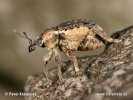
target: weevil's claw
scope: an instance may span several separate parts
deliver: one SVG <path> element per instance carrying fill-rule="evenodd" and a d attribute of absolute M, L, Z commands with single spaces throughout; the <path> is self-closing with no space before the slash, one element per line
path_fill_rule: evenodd
<path fill-rule="evenodd" d="M 81 76 L 82 75 L 81 71 L 77 71 L 75 75 L 77 76 Z"/>
<path fill-rule="evenodd" d="M 59 81 L 62 82 L 63 82 L 63 78 L 62 73 L 59 77 Z"/>
<path fill-rule="evenodd" d="M 65 82 L 65 80 L 63 79 L 61 80 L 59 80 L 58 83 L 59 85 L 63 85 Z"/>
<path fill-rule="evenodd" d="M 52 82 L 52 78 L 49 74 L 48 76 L 46 76 L 47 83 L 47 87 L 50 87 L 51 86 L 53 81 Z"/>
<path fill-rule="evenodd" d="M 47 88 L 51 86 L 52 85 L 52 81 L 48 81 L 47 84 L 46 88 L 47 86 Z"/>
<path fill-rule="evenodd" d="M 118 39 L 113 39 L 113 43 L 118 43 L 122 41 Z"/>

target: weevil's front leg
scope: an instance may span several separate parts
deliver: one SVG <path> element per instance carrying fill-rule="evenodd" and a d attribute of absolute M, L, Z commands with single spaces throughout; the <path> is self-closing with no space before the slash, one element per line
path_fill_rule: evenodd
<path fill-rule="evenodd" d="M 77 59 L 75 55 L 74 51 L 69 51 L 68 50 L 67 55 L 72 62 L 73 62 L 76 73 L 80 72 L 79 71 L 79 67 Z"/>
<path fill-rule="evenodd" d="M 55 61 L 57 65 L 57 70 L 59 79 L 62 83 L 63 80 L 61 68 L 61 58 L 57 50 L 54 50 L 55 56 Z"/>
<path fill-rule="evenodd" d="M 48 73 L 47 66 L 48 62 L 50 61 L 52 57 L 54 52 L 52 51 L 51 51 L 46 55 L 44 57 L 44 61 L 43 59 L 44 67 L 44 72 L 47 80 L 50 84 L 52 82 L 50 74 Z"/>

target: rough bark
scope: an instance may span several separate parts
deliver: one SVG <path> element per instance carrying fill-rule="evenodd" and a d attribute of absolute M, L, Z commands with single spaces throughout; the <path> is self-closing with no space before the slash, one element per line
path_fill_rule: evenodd
<path fill-rule="evenodd" d="M 53 77 L 54 83 L 50 86 L 49 87 L 47 83 L 44 74 L 35 75 L 29 76 L 25 85 L 25 91 L 28 92 L 36 92 L 38 96 L 30 96 L 26 97 L 26 100 L 115 100 L 119 99 L 122 100 L 133 99 L 133 48 L 133 26 L 131 26 L 127 28 L 117 32 L 112 35 L 113 38 L 119 39 L 122 41 L 118 43 L 107 44 L 107 45 L 104 51 L 100 55 L 94 56 L 90 56 L 79 58 L 78 57 L 78 61 L 80 65 L 80 75 L 76 75 L 74 71 L 74 68 L 71 62 L 68 61 L 64 66 L 63 64 L 63 71 L 64 83 L 60 83 L 58 79 L 57 78 L 56 68 L 50 71 Z M 99 95 L 96 93 L 106 93 L 103 95 Z M 120 96 L 120 93 L 123 93 L 122 96 Z M 114 93 L 112 94 L 108 95 L 110 94 L 108 93 Z M 111 96 L 114 95 L 116 96 Z"/>

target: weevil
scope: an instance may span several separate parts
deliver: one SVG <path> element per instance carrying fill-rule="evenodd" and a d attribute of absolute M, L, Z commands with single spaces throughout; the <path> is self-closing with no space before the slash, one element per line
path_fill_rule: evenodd
<path fill-rule="evenodd" d="M 29 41 L 29 45 L 28 49 L 30 53 L 31 52 L 35 50 L 37 46 L 44 47 L 48 48 L 49 52 L 49 53 L 44 56 L 44 61 L 43 59 L 44 66 L 44 70 L 47 81 L 51 83 L 52 81 L 50 77 L 49 73 L 47 69 L 47 65 L 48 63 L 51 59 L 54 54 L 54 58 L 57 65 L 57 70 L 59 79 L 61 82 L 63 78 L 61 68 L 61 58 L 59 53 L 58 52 L 56 47 L 58 47 L 73 63 L 75 71 L 77 74 L 79 71 L 79 67 L 77 59 L 75 55 L 75 51 L 82 51 L 93 50 L 101 47 L 108 42 L 110 43 L 112 42 L 116 42 L 116 40 L 109 37 L 101 27 L 97 24 L 89 20 L 83 19 L 77 19 L 79 20 L 74 20 L 66 22 L 50 28 L 46 30 L 38 35 L 37 39 L 33 40 L 28 37 L 24 31 L 24 36 L 20 35 L 23 37 L 27 38 Z"/>

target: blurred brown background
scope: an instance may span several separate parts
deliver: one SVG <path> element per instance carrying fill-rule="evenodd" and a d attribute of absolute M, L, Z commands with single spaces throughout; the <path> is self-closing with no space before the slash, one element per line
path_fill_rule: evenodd
<path fill-rule="evenodd" d="M 19 32 L 23 32 L 23 31 L 27 32 L 30 37 L 35 38 L 39 32 L 41 32 L 50 27 L 69 20 L 78 19 L 90 19 L 97 23 L 98 24 L 109 34 L 133 24 L 133 0 L 0 0 L 0 96 L 1 100 L 23 100 L 23 97 L 7 97 L 4 95 L 5 91 L 10 92 L 8 91 L 17 92 L 22 92 L 24 84 L 28 75 L 39 73 L 42 73 L 42 65 L 43 67 L 42 61 L 43 57 L 48 51 L 45 49 L 37 48 L 37 50 L 32 53 L 28 53 L 27 47 L 29 42 L 25 39 L 20 37 L 14 33 L 13 34 L 13 29 L 17 29 Z M 97 54 L 98 52 L 97 50 L 96 52 L 92 52 L 78 53 L 78 56 L 82 56 L 92 54 Z M 50 62 L 49 66 L 56 66 L 51 64 Z"/>

